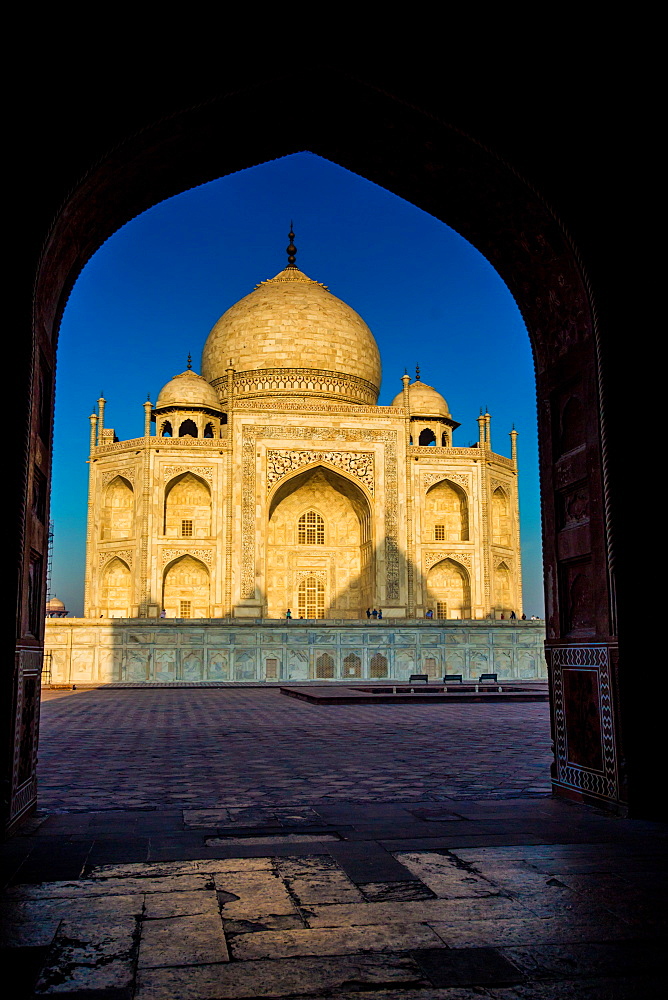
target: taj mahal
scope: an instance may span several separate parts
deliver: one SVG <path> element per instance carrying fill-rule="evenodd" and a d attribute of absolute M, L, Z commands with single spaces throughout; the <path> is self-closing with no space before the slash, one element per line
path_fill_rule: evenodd
<path fill-rule="evenodd" d="M 378 609 L 385 646 L 411 650 L 404 669 L 424 667 L 422 637 L 431 635 L 430 669 L 436 677 L 447 665 L 445 628 L 468 648 L 469 634 L 487 635 L 522 612 L 516 431 L 510 430 L 510 458 L 492 451 L 490 413 L 478 415 L 479 439 L 467 448 L 452 443 L 458 425 L 443 395 L 417 376 L 397 378 L 398 393 L 389 406 L 378 406 L 382 362 L 373 332 L 352 308 L 298 268 L 292 231 L 286 267 L 225 311 L 204 342 L 199 374 L 190 363 L 161 389 L 155 403 L 144 402 L 144 435 L 121 442 L 106 424 L 104 398 L 90 418 L 89 488 L 84 618 L 47 620 L 47 639 L 56 672 L 72 672 L 76 660 L 92 679 L 168 678 L 188 677 L 178 656 L 163 656 L 157 647 L 174 648 L 195 636 L 196 665 L 189 661 L 193 678 L 263 679 L 399 675 L 398 664 L 383 653 L 375 674 L 361 648 L 368 643 L 368 609 Z M 502 635 L 532 652 L 523 669 L 519 650 L 508 666 L 514 676 L 543 676 L 542 637 L 531 622 L 519 622 L 527 636 L 522 642 L 506 626 Z M 320 630 L 311 644 L 331 645 L 325 670 L 292 656 L 290 638 L 278 640 L 288 615 L 292 632 Z M 238 632 L 256 650 L 250 668 L 235 673 L 232 654 L 211 673 L 205 646 L 233 644 Z M 137 646 L 144 644 L 152 655 L 139 664 Z M 130 657 L 131 634 L 139 638 Z M 494 639 L 486 644 L 492 661 Z"/>

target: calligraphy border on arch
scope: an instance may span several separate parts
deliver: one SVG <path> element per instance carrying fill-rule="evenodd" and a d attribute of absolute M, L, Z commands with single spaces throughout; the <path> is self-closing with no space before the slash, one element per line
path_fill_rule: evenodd
<path fill-rule="evenodd" d="M 337 441 L 352 443 L 363 441 L 384 444 L 385 503 L 384 507 L 385 533 L 386 595 L 388 600 L 399 600 L 398 495 L 397 449 L 397 431 L 388 430 L 316 427 L 312 428 L 242 425 L 242 599 L 254 599 L 256 586 L 255 545 L 255 522 L 257 497 L 255 452 L 258 439 L 286 439 L 324 441 Z"/>

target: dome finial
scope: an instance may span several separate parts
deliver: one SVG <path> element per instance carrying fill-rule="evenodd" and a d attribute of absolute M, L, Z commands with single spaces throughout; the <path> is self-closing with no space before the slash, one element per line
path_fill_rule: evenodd
<path fill-rule="evenodd" d="M 416 370 L 415 368 L 416 376 L 416 381 L 420 381 L 420 369 L 419 365 L 416 365 Z"/>
<path fill-rule="evenodd" d="M 189 351 L 187 358 L 187 370 L 192 370 L 192 359 L 191 354 Z"/>
<path fill-rule="evenodd" d="M 286 251 L 288 255 L 288 266 L 294 267 L 296 258 L 297 249 L 294 243 L 295 234 L 293 231 L 293 223 L 291 219 L 289 237 L 290 242 Z"/>

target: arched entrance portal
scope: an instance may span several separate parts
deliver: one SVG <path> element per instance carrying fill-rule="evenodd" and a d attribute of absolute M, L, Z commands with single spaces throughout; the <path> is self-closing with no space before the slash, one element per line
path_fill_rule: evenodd
<path fill-rule="evenodd" d="M 613 577 L 613 545 L 623 526 L 623 505 L 609 489 L 623 485 L 621 460 L 606 453 L 606 421 L 615 417 L 606 398 L 621 399 L 620 380 L 606 351 L 615 315 L 592 244 L 574 245 L 555 212 L 546 207 L 549 196 L 568 214 L 570 193 L 554 176 L 545 196 L 481 143 L 440 120 L 439 89 L 431 85 L 405 99 L 329 70 L 302 72 L 299 101 L 286 102 L 274 118 L 262 113 L 263 129 L 247 129 L 272 99 L 274 81 L 178 112 L 156 107 L 154 120 L 121 144 L 110 131 L 106 158 L 91 147 L 58 166 L 66 175 L 63 190 L 72 190 L 55 219 L 26 288 L 35 290 L 32 334 L 24 337 L 17 363 L 30 386 L 15 414 L 26 430 L 7 445 L 16 449 L 15 533 L 17 552 L 14 598 L 19 609 L 15 661 L 7 648 L 3 676 L 5 748 L 2 777 L 8 788 L 5 822 L 10 827 L 34 809 L 37 711 L 35 693 L 41 671 L 47 538 L 41 520 L 25 500 L 35 476 L 49 474 L 56 342 L 60 317 L 70 291 L 84 264 L 112 232 L 144 209 L 191 186 L 293 151 L 309 149 L 399 194 L 454 228 L 489 259 L 513 293 L 525 320 L 534 350 L 537 377 L 548 635 L 555 758 L 553 781 L 557 793 L 651 813 L 656 797 L 652 777 L 657 726 L 647 720 L 654 710 L 632 679 L 630 633 L 625 657 L 617 660 L 617 599 Z M 552 178 L 547 155 L 541 162 L 534 137 L 515 129 L 506 155 L 538 164 Z M 59 188 L 41 216 L 44 233 L 62 195 Z M 572 525 L 568 513 L 576 493 L 581 517 Z M 595 323 L 594 290 L 603 309 L 602 327 Z M 569 756 L 569 732 L 580 748 L 577 761 Z M 621 605 L 622 625 L 631 619 L 631 606 Z M 585 269 L 587 261 L 595 282 L 593 292 Z M 42 246 L 42 232 L 37 233 L 33 245 Z"/>
<path fill-rule="evenodd" d="M 367 606 L 374 604 L 374 564 L 371 511 L 369 502 L 362 490 L 347 478 L 319 464 L 291 478 L 279 486 L 270 501 L 266 556 L 266 617 L 281 618 L 289 607 L 296 618 L 361 618 Z"/>
<path fill-rule="evenodd" d="M 428 601 L 434 612 L 435 617 L 442 619 L 462 619 L 471 617 L 471 601 L 469 577 L 466 568 L 452 559 L 448 558 L 436 564 L 430 569 L 427 579 L 427 587 Z"/>

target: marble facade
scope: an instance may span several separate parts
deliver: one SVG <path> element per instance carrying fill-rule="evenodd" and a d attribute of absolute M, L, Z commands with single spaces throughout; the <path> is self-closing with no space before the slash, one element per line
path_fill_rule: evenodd
<path fill-rule="evenodd" d="M 260 620 L 244 622 L 214 620 L 176 621 L 67 619 L 46 620 L 44 683 L 57 684 L 100 684 L 117 682 L 182 681 L 194 682 L 223 681 L 234 682 L 387 679 L 408 680 L 411 673 L 426 673 L 434 680 L 440 680 L 444 673 L 462 673 L 465 679 L 477 679 L 481 673 L 497 672 L 500 679 L 543 679 L 547 676 L 543 650 L 544 622 L 474 621 L 417 621 L 409 623 L 328 621 L 313 623 Z"/>
<path fill-rule="evenodd" d="M 453 447 L 452 433 L 458 427 L 443 396 L 420 379 L 403 375 L 401 390 L 390 406 L 376 406 L 381 376 L 379 351 L 370 329 L 352 309 L 295 267 L 293 252 L 288 267 L 227 310 L 208 336 L 202 356 L 202 376 L 189 367 L 163 387 L 154 406 L 145 402 L 144 436 L 120 442 L 105 424 L 105 399 L 91 417 L 85 615 L 86 619 L 281 619 L 290 608 L 294 618 L 364 621 L 367 607 L 381 608 L 386 619 L 479 620 L 522 613 L 516 432 L 510 431 L 510 458 L 492 451 L 490 414 L 478 416 L 479 440 L 470 447 Z"/>

